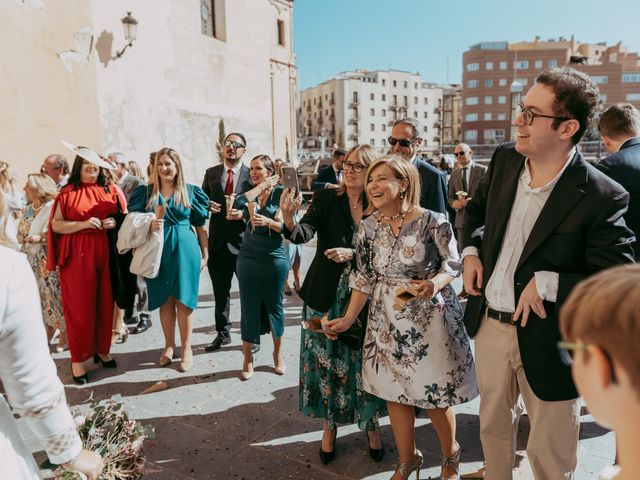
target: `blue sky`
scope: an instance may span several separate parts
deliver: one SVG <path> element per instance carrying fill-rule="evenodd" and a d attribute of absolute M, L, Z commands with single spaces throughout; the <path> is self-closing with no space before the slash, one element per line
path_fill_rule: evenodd
<path fill-rule="evenodd" d="M 342 71 L 359 68 L 370 69 L 397 69 L 420 73 L 426 81 L 460 83 L 462 54 L 469 46 L 482 41 L 504 41 L 515 42 L 532 40 L 537 35 L 544 39 L 575 35 L 576 40 L 588 43 L 606 42 L 612 44 L 620 41 L 631 51 L 640 52 L 640 0 L 527 0 L 521 1 L 484 0 L 294 0 L 294 44 L 299 72 L 300 89 L 313 86 Z"/>

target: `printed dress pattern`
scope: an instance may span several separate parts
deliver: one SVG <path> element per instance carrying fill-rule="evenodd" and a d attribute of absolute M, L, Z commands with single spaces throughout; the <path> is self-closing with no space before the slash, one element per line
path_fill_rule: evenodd
<path fill-rule="evenodd" d="M 443 214 L 424 210 L 422 215 L 402 226 L 397 242 L 388 224 L 378 222 L 377 214 L 362 221 L 356 248 L 357 270 L 351 273 L 350 287 L 370 294 L 370 308 L 363 350 L 362 378 L 364 390 L 386 400 L 426 408 L 441 408 L 466 402 L 478 395 L 473 359 L 469 339 L 462 320 L 462 310 L 452 285 L 448 285 L 435 296 L 434 301 L 414 298 L 398 308 L 394 306 L 397 289 L 412 280 L 431 278 L 442 272 L 456 277 L 461 274 L 461 266 L 451 226 Z"/>

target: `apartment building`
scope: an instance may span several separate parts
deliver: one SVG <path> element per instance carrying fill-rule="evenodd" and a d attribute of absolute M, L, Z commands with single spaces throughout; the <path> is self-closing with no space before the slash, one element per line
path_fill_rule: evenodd
<path fill-rule="evenodd" d="M 444 87 L 427 82 L 419 75 L 408 72 L 391 70 L 372 71 L 358 70 L 350 72 L 344 72 L 316 86 L 302 91 L 300 95 L 299 140 L 303 147 L 319 147 L 322 142 L 328 146 L 335 144 L 348 148 L 358 144 L 367 143 L 382 150 L 388 149 L 387 140 L 395 120 L 405 117 L 417 118 L 423 125 L 422 137 L 425 141 L 423 147 L 424 152 L 440 151 L 441 145 L 441 111 Z"/>
<path fill-rule="evenodd" d="M 462 89 L 461 85 L 451 85 L 444 88 L 443 94 L 442 111 L 442 125 L 441 129 L 443 146 L 450 146 L 461 142 L 461 116 L 462 94 Z"/>
<path fill-rule="evenodd" d="M 599 85 L 603 107 L 620 102 L 629 102 L 640 107 L 640 61 L 636 52 L 629 52 L 619 43 L 610 46 L 604 42 L 596 44 L 580 43 L 573 38 L 567 39 L 562 37 L 544 41 L 537 37 L 533 41 L 516 43 L 500 42 L 482 42 L 472 46 L 463 55 L 462 112 L 462 138 L 466 143 L 475 144 L 499 143 L 510 138 L 510 124 L 514 103 L 521 91 L 524 95 L 534 82 L 537 75 L 547 68 L 567 65 L 585 72 Z"/>

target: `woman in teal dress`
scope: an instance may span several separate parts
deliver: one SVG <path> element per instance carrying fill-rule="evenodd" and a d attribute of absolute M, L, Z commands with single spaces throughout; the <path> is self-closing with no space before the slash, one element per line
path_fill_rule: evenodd
<path fill-rule="evenodd" d="M 181 161 L 177 152 L 168 147 L 157 151 L 152 185 L 141 186 L 134 190 L 129 205 L 129 212 L 155 212 L 157 204 L 166 207 L 165 219 L 156 219 L 150 228 L 155 231 L 164 226 L 164 243 L 159 272 L 157 278 L 147 279 L 149 310 L 160 308 L 160 317 L 165 339 L 165 347 L 159 361 L 160 366 L 169 365 L 174 357 L 175 345 L 175 325 L 177 320 L 181 343 L 181 353 L 180 370 L 184 372 L 193 366 L 193 356 L 191 348 L 192 316 L 197 305 L 200 271 L 207 261 L 207 235 L 204 225 L 207 219 L 209 199 L 200 187 L 185 183 Z"/>
<path fill-rule="evenodd" d="M 345 157 L 343 181 L 339 189 L 320 189 L 315 193 L 309 209 L 300 221 L 296 220 L 295 213 L 301 202 L 301 196 L 294 197 L 285 191 L 282 196 L 281 209 L 285 223 L 284 236 L 296 244 L 305 243 L 317 237 L 317 249 L 302 286 L 300 296 L 304 301 L 302 316 L 303 321 L 326 315 L 330 319 L 340 317 L 350 297 L 349 278 L 359 223 L 367 206 L 364 185 L 368 165 L 379 156 L 374 148 L 368 145 L 360 145 L 351 149 Z M 324 419 L 324 431 L 319 453 L 322 462 L 326 464 L 334 458 L 337 425 L 357 422 L 359 428 L 366 431 L 370 457 L 379 462 L 384 453 L 377 420 L 387 414 L 386 402 L 362 390 L 361 351 L 351 348 L 341 341 L 328 339 L 325 335 L 303 328 L 301 333 L 300 363 L 299 408 L 304 415 Z"/>
<path fill-rule="evenodd" d="M 241 312 L 241 331 L 244 360 L 242 372 L 242 378 L 247 381 L 253 375 L 253 357 L 251 353 L 251 344 L 260 344 L 260 335 L 272 332 L 274 347 L 273 355 L 276 373 L 281 375 L 286 372 L 281 353 L 281 338 L 284 332 L 283 286 L 288 272 L 288 260 L 281 234 L 282 220 L 278 212 L 282 187 L 275 185 L 277 181 L 273 161 L 267 155 L 260 155 L 252 159 L 250 166 L 250 176 L 255 188 L 237 197 L 233 208 L 229 213 L 230 218 L 237 217 L 241 211 L 247 223 L 236 265 L 240 292 Z"/>

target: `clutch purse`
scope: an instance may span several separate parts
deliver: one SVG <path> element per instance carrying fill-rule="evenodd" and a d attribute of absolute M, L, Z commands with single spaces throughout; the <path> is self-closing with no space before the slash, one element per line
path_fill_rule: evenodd
<path fill-rule="evenodd" d="M 367 302 L 351 326 L 345 331 L 337 334 L 337 339 L 349 347 L 354 350 L 360 350 L 363 345 L 367 322 L 369 306 L 369 300 Z M 325 333 L 324 326 L 329 320 L 326 315 L 322 317 L 314 317 L 303 323 L 304 328 L 316 333 Z M 341 316 L 344 316 L 348 308 L 348 302 L 347 304 Z"/>

